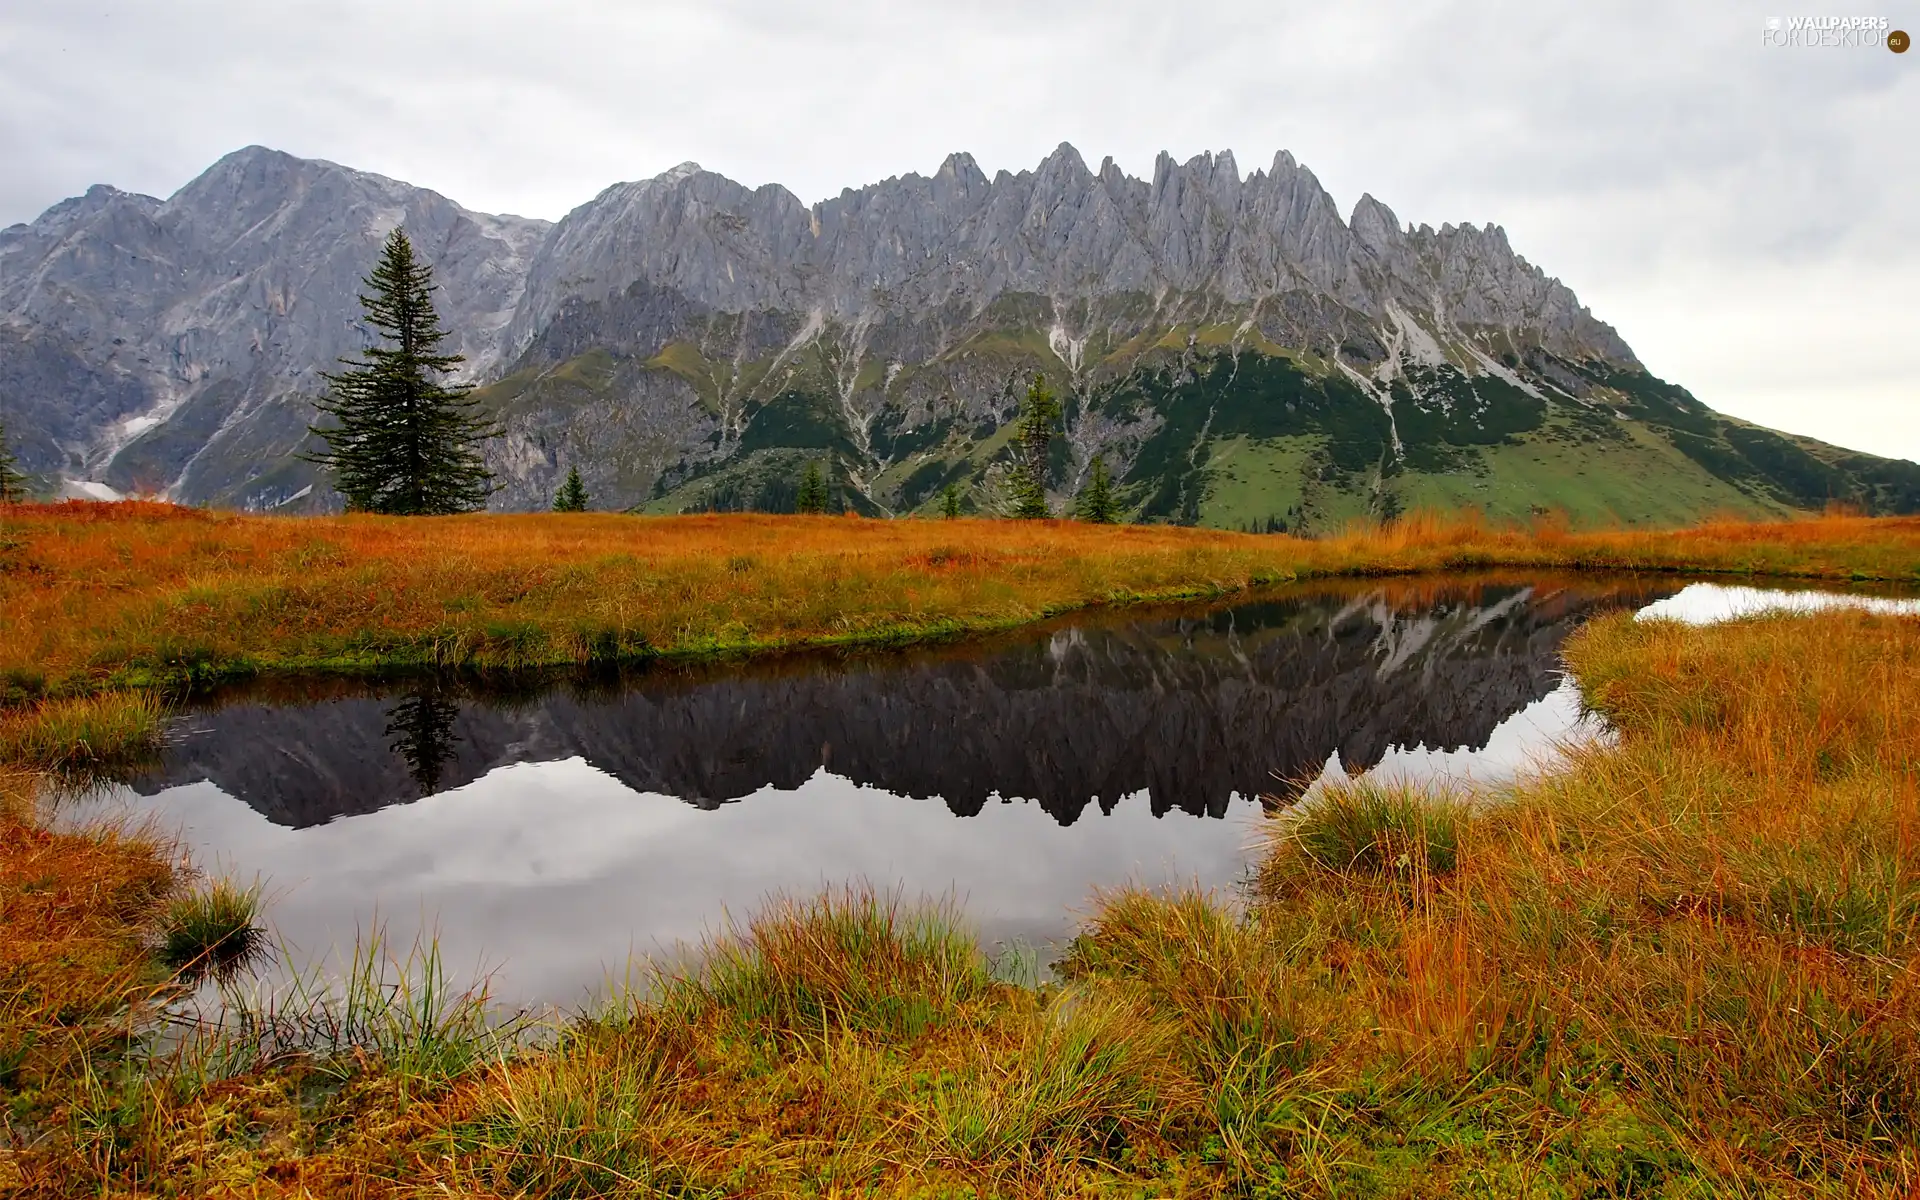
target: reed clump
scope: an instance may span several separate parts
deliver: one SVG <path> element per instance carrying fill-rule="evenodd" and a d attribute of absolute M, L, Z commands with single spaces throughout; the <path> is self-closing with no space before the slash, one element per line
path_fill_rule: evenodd
<path fill-rule="evenodd" d="M 747 1029 L 777 1034 L 810 1036 L 829 1025 L 892 1038 L 913 1038 L 949 1021 L 968 1003 L 978 1001 L 993 988 L 986 958 L 952 913 L 937 907 L 903 908 L 899 900 L 865 888 L 851 888 L 803 900 L 775 898 L 740 931 L 709 943 L 697 970 L 670 980 L 667 1003 L 687 1021 L 718 1014 Z"/>
<path fill-rule="evenodd" d="M 256 923 L 260 905 L 259 884 L 244 887 L 228 879 L 215 879 L 203 888 L 173 898 L 164 909 L 161 919 L 160 958 L 183 979 L 194 980 L 207 976 L 231 977 L 259 959 L 267 949 L 267 932 Z"/>

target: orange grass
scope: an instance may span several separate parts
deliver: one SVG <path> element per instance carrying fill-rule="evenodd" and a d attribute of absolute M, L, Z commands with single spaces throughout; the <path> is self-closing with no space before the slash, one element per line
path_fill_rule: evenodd
<path fill-rule="evenodd" d="M 1897 581 L 1920 580 L 1920 518 L 1829 517 L 1769 526 L 1726 522 L 1668 533 L 1492 530 L 1473 518 L 1417 514 L 1389 526 L 1316 541 L 1167 527 L 1097 527 L 1068 522 L 935 521 L 729 515 L 646 518 L 604 514 L 391 518 L 266 518 L 135 503 L 71 503 L 10 509 L 0 530 L 0 702 L 132 685 L 177 685 L 250 672 L 462 665 L 516 667 L 926 638 L 1008 626 L 1091 605 L 1217 595 L 1277 581 L 1342 574 L 1380 574 L 1494 566 L 1715 571 Z"/>
<path fill-rule="evenodd" d="M 145 935 L 158 904 L 172 886 L 173 872 L 159 845 L 150 838 L 108 828 L 79 832 L 51 832 L 29 820 L 33 781 L 24 774 L 0 771 L 0 1100 L 0 1195 L 26 1179 L 14 1155 L 49 1138 L 64 1143 L 67 1107 L 89 1071 L 123 1051 L 131 1034 L 130 1014 L 145 1003 L 166 978 L 149 954 Z"/>
<path fill-rule="evenodd" d="M 1907 1196 L 1920 1177 L 1920 620 L 1841 613 L 1756 619 L 1702 630 L 1611 615 L 1582 629 L 1566 650 L 1587 699 L 1611 719 L 1621 743 L 1578 751 L 1571 765 L 1466 818 L 1443 805 L 1446 858 L 1410 845 L 1402 808 L 1367 800 L 1364 780 L 1277 820 L 1251 917 L 1236 922 L 1208 903 L 1126 893 L 1098 912 L 1073 964 L 1083 976 L 1127 982 L 1152 1010 L 1184 1013 L 1201 1083 L 1248 1094 L 1256 1116 L 1317 1103 L 1325 1114 L 1302 1159 L 1282 1160 L 1249 1140 L 1245 1120 L 1218 1133 L 1246 1169 L 1330 1194 L 1493 1192 Z M 1370 811 L 1383 854 L 1326 855 L 1326 845 L 1358 846 Z M 1278 1055 L 1287 1068 L 1249 1090 L 1246 1065 Z"/>

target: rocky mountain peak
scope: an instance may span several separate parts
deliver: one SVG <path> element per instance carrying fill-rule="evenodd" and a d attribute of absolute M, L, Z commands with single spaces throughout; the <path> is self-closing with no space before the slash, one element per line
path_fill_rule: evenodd
<path fill-rule="evenodd" d="M 1091 174 L 1080 151 L 1070 141 L 1063 141 L 1041 162 L 1040 169 L 1044 173 L 1049 167 L 1058 166 L 1070 167 L 1075 174 L 1083 177 Z"/>
<path fill-rule="evenodd" d="M 1402 285 L 1395 302 L 1428 308 L 1438 266 L 1394 248 L 1403 237 L 1391 212 L 1368 196 L 1350 227 L 1316 177 L 1282 150 L 1269 171 L 1242 178 L 1232 153 L 1202 153 L 1181 164 L 1161 153 L 1150 181 L 1129 179 L 1108 157 L 1095 174 L 1075 147 L 1063 142 L 1032 171 L 986 178 L 970 156 L 950 155 L 932 176 L 907 175 L 842 193 L 809 209 L 775 185 L 751 192 L 713 173 L 680 168 L 640 183 L 617 186 L 567 216 L 541 249 L 507 339 L 513 353 L 526 346 L 569 301 L 602 301 L 638 283 L 670 289 L 718 310 L 740 312 L 779 307 L 855 316 L 889 306 L 940 306 L 961 297 L 976 311 L 1007 291 L 1087 299 L 1128 292 L 1214 292 L 1239 303 L 1305 286 L 1379 319 L 1387 300 L 1366 261 L 1395 256 L 1386 273 Z M 1438 254 L 1440 260 L 1485 254 L 1513 260 L 1502 235 Z M 1523 265 L 1504 260 L 1478 274 L 1504 277 Z M 1550 328 L 1564 327 L 1569 313 L 1535 314 Z M 1439 241 L 1455 244 L 1451 225 Z"/>
<path fill-rule="evenodd" d="M 127 192 L 105 184 L 94 184 L 81 196 L 63 200 L 50 207 L 34 222 L 34 226 L 43 227 L 81 220 L 111 208 L 124 207 L 149 214 L 160 206 L 161 201 L 153 197 Z M 19 224 L 9 228 L 19 230 L 28 229 L 27 224 Z"/>
<path fill-rule="evenodd" d="M 15 336 L 0 348 L 0 387 L 45 377 L 51 361 L 77 362 L 76 393 L 101 396 L 88 409 L 113 413 L 111 425 L 91 425 L 50 407 L 36 419 L 50 435 L 36 444 L 40 467 L 129 489 L 169 488 L 190 496 L 210 443 L 260 432 L 250 416 L 286 396 L 312 396 L 322 384 L 318 373 L 364 345 L 356 296 L 382 239 L 403 225 L 436 268 L 440 305 L 474 376 L 491 374 L 501 359 L 501 335 L 521 295 L 532 255 L 550 223 L 473 213 L 434 192 L 338 165 L 251 145 L 226 156 L 163 202 L 98 187 L 31 224 L 0 233 L 0 316 Z M 270 474 L 278 453 L 238 467 L 257 476 Z M 306 419 L 288 416 L 274 437 L 303 435 Z M 274 492 L 264 487 L 246 500 L 271 503 Z"/>
<path fill-rule="evenodd" d="M 1360 242 L 1383 259 L 1390 258 L 1399 252 L 1404 243 L 1404 236 L 1400 223 L 1392 210 L 1369 194 L 1363 194 L 1353 210 L 1349 225 Z"/>

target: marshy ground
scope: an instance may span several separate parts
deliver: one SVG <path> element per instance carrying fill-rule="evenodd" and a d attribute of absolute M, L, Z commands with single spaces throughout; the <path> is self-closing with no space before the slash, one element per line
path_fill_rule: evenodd
<path fill-rule="evenodd" d="M 1905 581 L 1920 579 L 1920 522 L 1850 519 L 1653 534 L 1527 534 L 1430 521 L 1329 542 L 1074 526 L 753 518 L 555 518 L 286 521 L 87 508 L 9 513 L 0 646 L 15 693 L 0 734 L 7 815 L 0 828 L 0 1187 L 26 1195 L 1667 1195 L 1906 1195 L 1920 1178 L 1920 923 L 1920 620 L 1855 612 L 1759 617 L 1699 629 L 1614 615 L 1588 624 L 1565 650 L 1584 696 L 1619 736 L 1574 752 L 1563 770 L 1469 802 L 1359 782 L 1323 790 L 1271 820 L 1258 884 L 1245 896 L 1123 892 L 1102 896 L 1052 979 L 986 956 L 954 917 L 856 889 L 769 906 L 688 968 L 549 1027 L 492 1029 L 472 996 L 436 994 L 431 961 L 391 979 L 373 970 L 222 1036 L 153 1035 L 180 988 L 168 934 L 214 943 L 234 926 L 232 902 L 181 905 L 214 889 L 175 866 L 164 840 L 136 830 L 56 831 L 36 819 L 50 791 L 79 784 L 158 732 L 165 684 L 280 668 L 712 652 L 837 639 L 946 635 L 1134 597 L 1209 594 L 1292 577 L 1492 565 L 1709 569 Z"/>

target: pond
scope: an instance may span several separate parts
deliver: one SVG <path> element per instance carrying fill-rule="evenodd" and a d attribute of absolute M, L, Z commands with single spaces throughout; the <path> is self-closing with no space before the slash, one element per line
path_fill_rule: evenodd
<path fill-rule="evenodd" d="M 1026 944 L 1044 958 L 1066 938 L 1098 889 L 1130 884 L 1231 889 L 1255 861 L 1266 814 L 1329 773 L 1371 771 L 1471 788 L 1499 783 L 1593 729 L 1561 671 L 1560 644 L 1585 620 L 1613 609 L 1709 620 L 1769 602 L 1671 579 L 1544 576 L 1352 583 L 1294 588 L 1223 606 L 1092 614 L 989 640 L 903 652 L 797 656 L 739 665 L 543 680 L 288 683 L 213 697 L 181 719 L 150 776 L 88 799 L 78 816 L 128 812 L 173 833 L 201 870 L 263 881 L 267 920 L 298 962 L 330 962 L 379 924 L 389 946 L 433 937 L 457 983 L 490 975 L 493 999 L 510 1005 L 581 1004 L 648 956 L 676 953 L 775 895 L 852 882 L 956 904 L 989 947 Z"/>

